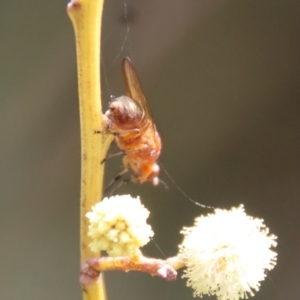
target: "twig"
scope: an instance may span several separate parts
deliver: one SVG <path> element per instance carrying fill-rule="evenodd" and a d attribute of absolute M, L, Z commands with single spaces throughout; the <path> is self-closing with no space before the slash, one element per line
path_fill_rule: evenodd
<path fill-rule="evenodd" d="M 149 258 L 141 255 L 137 257 L 109 257 L 91 258 L 86 261 L 81 269 L 80 282 L 86 286 L 97 283 L 99 281 L 99 277 L 103 271 L 114 270 L 118 270 L 127 272 L 130 271 L 138 271 L 145 272 L 153 276 L 157 276 L 167 281 L 172 281 L 176 280 L 177 273 L 176 270 L 185 266 L 183 260 L 178 257 L 172 257 L 165 260 L 158 259 L 154 258 Z"/>

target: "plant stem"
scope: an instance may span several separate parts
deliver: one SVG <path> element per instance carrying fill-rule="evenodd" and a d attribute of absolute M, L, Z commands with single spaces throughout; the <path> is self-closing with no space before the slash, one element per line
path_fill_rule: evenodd
<path fill-rule="evenodd" d="M 67 11 L 74 28 L 76 40 L 77 61 L 78 69 L 79 100 L 80 108 L 81 140 L 81 213 L 80 237 L 81 236 L 81 263 L 96 255 L 90 251 L 88 245 L 91 241 L 87 235 L 88 227 L 88 221 L 86 214 L 96 202 L 100 201 L 102 197 L 103 176 L 104 166 L 100 163 L 106 156 L 107 151 L 113 137 L 106 134 L 95 134 L 94 131 L 104 131 L 104 122 L 101 109 L 100 70 L 100 47 L 101 25 L 103 5 L 104 0 L 71 0 L 67 7 Z M 101 279 L 98 285 L 83 286 L 83 298 L 87 300 L 95 300 L 106 299 L 104 288 L 103 280 Z"/>
<path fill-rule="evenodd" d="M 185 263 L 183 259 L 179 256 L 175 256 L 164 260 L 155 258 L 146 257 L 141 254 L 139 256 L 133 257 L 127 257 L 123 256 L 119 257 L 109 257 L 91 258 L 86 261 L 82 266 L 80 279 L 81 283 L 87 286 L 94 283 L 98 281 L 99 276 L 103 271 L 116 270 L 127 272 L 130 271 L 139 271 L 147 273 L 153 276 L 157 276 L 167 281 L 172 281 L 176 280 L 177 273 L 176 270 L 185 267 Z"/>

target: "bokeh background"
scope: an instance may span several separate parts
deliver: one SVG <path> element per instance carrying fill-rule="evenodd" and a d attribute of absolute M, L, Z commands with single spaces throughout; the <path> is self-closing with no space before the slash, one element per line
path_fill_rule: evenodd
<path fill-rule="evenodd" d="M 103 107 L 107 108 L 110 95 L 124 94 L 121 72 L 121 59 L 127 55 L 131 57 L 138 71 L 163 141 L 161 162 L 176 182 L 190 197 L 208 205 L 227 208 L 244 203 L 249 214 L 262 218 L 278 237 L 278 264 L 263 283 L 260 291 L 253 299 L 284 299 L 295 300 L 300 298 L 300 240 L 300 100 L 300 17 L 300 2 L 296 0 L 164 0 L 113 0 L 105 2 L 104 15 L 102 65 Z M 67 3 L 61 0 L 43 1 L 0 1 L 0 125 L 1 135 L 0 158 L 0 300 L 31 299 L 80 300 L 82 295 L 78 283 L 79 263 L 79 216 L 80 144 L 75 47 L 73 29 L 65 11 Z M 190 226 L 195 216 L 207 212 L 188 201 L 176 188 L 163 170 L 160 178 L 169 186 L 154 187 L 150 184 L 128 184 L 117 191 L 141 196 L 144 203 L 152 213 L 149 221 L 155 231 L 155 240 L 146 247 L 145 254 L 162 257 L 174 255 L 182 238 L 179 232 L 182 226 Z M 167 283 L 146 274 L 126 273 L 106 273 L 108 300 L 193 299 L 192 293 L 183 280 Z M 120 156 L 107 162 L 106 183 L 123 169 Z M 112 154 L 118 150 L 112 146 Z"/>

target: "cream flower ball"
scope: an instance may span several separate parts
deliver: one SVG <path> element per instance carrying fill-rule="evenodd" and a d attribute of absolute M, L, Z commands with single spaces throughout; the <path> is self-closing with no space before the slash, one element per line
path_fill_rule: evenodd
<path fill-rule="evenodd" d="M 104 199 L 91 208 L 93 210 L 86 215 L 89 221 L 88 235 L 91 237 L 92 241 L 89 245 L 91 251 L 98 253 L 103 250 L 107 252 L 109 256 L 133 256 L 138 255 L 140 246 L 141 247 L 148 243 L 150 239 L 154 234 L 150 226 L 146 222 L 150 212 L 141 203 L 139 197 L 134 198 L 129 195 L 119 195 Z"/>
<path fill-rule="evenodd" d="M 269 234 L 269 229 L 264 225 L 263 220 L 247 216 L 242 206 L 230 210 L 216 209 L 214 213 L 196 218 L 194 226 L 189 228 L 185 227 L 182 231 L 184 235 L 184 239 L 180 246 L 180 255 L 186 263 L 186 268 L 183 277 L 187 277 L 187 285 L 194 289 L 194 296 L 212 295 L 216 295 L 219 300 L 234 300 L 246 298 L 259 289 L 261 281 L 265 278 L 267 270 L 271 270 L 275 266 L 277 255 L 271 248 L 276 246 L 276 237 Z"/>

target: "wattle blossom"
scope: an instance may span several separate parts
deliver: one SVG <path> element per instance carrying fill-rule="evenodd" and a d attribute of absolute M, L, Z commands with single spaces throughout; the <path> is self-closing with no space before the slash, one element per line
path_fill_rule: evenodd
<path fill-rule="evenodd" d="M 139 248 L 148 243 L 150 239 L 154 234 L 150 226 L 145 222 L 149 215 L 149 211 L 142 205 L 139 198 L 133 198 L 129 195 L 123 195 L 121 196 L 113 196 L 109 198 L 105 198 L 94 206 L 92 207 L 92 211 L 87 214 L 90 224 L 89 223 L 88 235 L 91 237 L 92 241 L 89 245 L 91 251 L 98 253 L 103 250 L 107 252 L 109 256 L 134 256 L 139 254 Z"/>
<path fill-rule="evenodd" d="M 276 236 L 269 234 L 269 229 L 264 225 L 263 220 L 247 216 L 242 206 L 230 210 L 216 209 L 214 213 L 198 217 L 195 221 L 195 225 L 189 228 L 185 227 L 182 231 L 184 235 L 184 239 L 180 247 L 180 254 L 186 263 L 186 267 L 183 277 L 187 277 L 187 285 L 194 289 L 194 296 L 202 297 L 204 294 L 211 295 L 216 295 L 219 300 L 234 300 L 246 298 L 253 295 L 260 287 L 260 283 L 266 276 L 266 272 L 275 266 L 277 255 L 271 248 L 276 246 Z"/>

